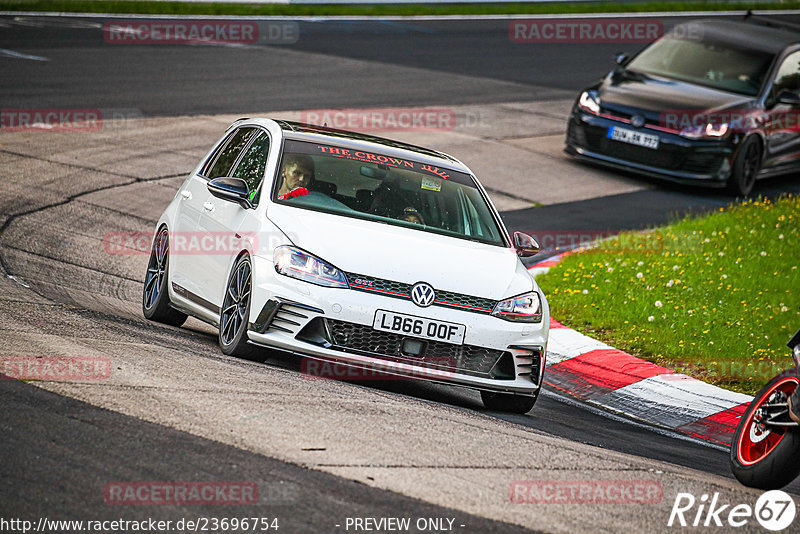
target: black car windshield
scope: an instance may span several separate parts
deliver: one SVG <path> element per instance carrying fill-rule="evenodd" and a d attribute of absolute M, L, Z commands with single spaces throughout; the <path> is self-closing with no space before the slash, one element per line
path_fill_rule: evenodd
<path fill-rule="evenodd" d="M 489 206 L 471 176 L 460 172 L 411 160 L 358 149 L 286 140 L 273 194 L 273 201 L 302 208 L 388 224 L 506 247 L 499 227 Z"/>
<path fill-rule="evenodd" d="M 733 48 L 728 45 L 665 36 L 645 49 L 625 67 L 633 71 L 670 78 L 748 96 L 757 96 L 773 58 L 771 54 L 763 52 Z"/>

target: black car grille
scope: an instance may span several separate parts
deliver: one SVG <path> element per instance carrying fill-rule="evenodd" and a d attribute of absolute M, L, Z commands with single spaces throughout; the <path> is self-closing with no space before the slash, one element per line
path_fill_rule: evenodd
<path fill-rule="evenodd" d="M 591 151 L 626 161 L 663 169 L 700 174 L 712 173 L 717 171 L 722 163 L 723 157 L 716 153 L 709 153 L 694 147 L 684 147 L 662 142 L 657 149 L 652 149 L 612 140 L 607 137 L 607 129 L 585 124 L 572 124 L 570 128 L 569 141 L 574 144 L 585 148 Z"/>
<path fill-rule="evenodd" d="M 426 347 L 423 356 L 409 356 L 403 353 L 402 346 L 407 337 L 393 333 L 378 331 L 369 326 L 332 319 L 325 319 L 334 346 L 341 350 L 367 354 L 374 357 L 421 366 L 488 378 L 503 379 L 514 379 L 513 355 L 507 351 L 469 345 L 457 345 L 430 340 L 425 340 Z"/>
<path fill-rule="evenodd" d="M 656 150 L 606 139 L 601 146 L 601 152 L 610 156 L 634 162 L 663 168 L 674 169 L 680 167 L 683 157 L 681 154 L 676 154 L 670 149 L 663 148 L 663 146 Z"/>
<path fill-rule="evenodd" d="M 389 297 L 411 300 L 411 294 L 412 284 L 382 279 L 354 273 L 345 273 L 351 288 L 355 290 L 382 294 Z M 453 308 L 476 313 L 490 314 L 497 302 L 496 300 L 450 292 L 436 290 L 436 299 L 433 305 Z"/>

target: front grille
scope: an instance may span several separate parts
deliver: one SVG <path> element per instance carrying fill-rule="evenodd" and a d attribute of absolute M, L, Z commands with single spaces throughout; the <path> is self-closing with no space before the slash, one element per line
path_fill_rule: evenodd
<path fill-rule="evenodd" d="M 355 290 L 381 294 L 389 297 L 410 300 L 412 284 L 382 279 L 354 273 L 345 273 L 351 288 Z M 458 309 L 478 313 L 489 314 L 494 308 L 498 301 L 490 299 L 451 292 L 436 290 L 436 299 L 433 305 Z"/>
<path fill-rule="evenodd" d="M 581 124 L 573 126 L 570 139 L 573 144 L 583 147 L 591 151 L 626 161 L 669 170 L 699 174 L 707 174 L 716 172 L 720 168 L 724 157 L 717 152 L 706 152 L 702 148 L 690 147 L 684 147 L 662 142 L 656 150 L 608 139 L 606 128 Z"/>
<path fill-rule="evenodd" d="M 351 351 L 390 360 L 487 378 L 504 379 L 514 379 L 513 358 L 511 352 L 469 345 L 456 345 L 425 339 L 426 347 L 423 357 L 406 356 L 402 351 L 402 346 L 405 336 L 376 330 L 370 326 L 331 319 L 325 319 L 334 346 L 340 350 Z"/>
<path fill-rule="evenodd" d="M 676 169 L 680 167 L 684 157 L 683 150 L 676 150 L 676 147 L 662 143 L 656 150 L 608 139 L 607 135 L 607 128 L 601 128 L 587 125 L 583 125 L 585 136 L 585 147 L 589 150 L 623 160 L 666 169 Z"/>
<path fill-rule="evenodd" d="M 647 165 L 664 168 L 673 169 L 680 167 L 683 159 L 682 155 L 662 146 L 655 150 L 626 143 L 611 140 L 606 138 L 599 151 L 613 157 Z"/>

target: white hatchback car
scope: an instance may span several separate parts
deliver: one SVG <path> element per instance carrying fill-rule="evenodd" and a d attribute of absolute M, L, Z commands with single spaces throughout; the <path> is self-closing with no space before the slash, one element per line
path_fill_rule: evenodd
<path fill-rule="evenodd" d="M 268 354 L 261 347 L 291 352 L 313 361 L 347 369 L 371 370 L 383 376 L 429 380 L 478 389 L 489 409 L 525 413 L 534 406 L 542 381 L 549 328 L 549 311 L 546 299 L 519 258 L 539 251 L 534 239 L 517 231 L 511 239 L 485 190 L 464 164 L 446 154 L 394 141 L 354 133 L 270 119 L 242 119 L 234 122 L 183 184 L 158 221 L 143 290 L 143 313 L 149 319 L 180 326 L 189 314 L 218 327 L 221 352 L 264 362 Z"/>

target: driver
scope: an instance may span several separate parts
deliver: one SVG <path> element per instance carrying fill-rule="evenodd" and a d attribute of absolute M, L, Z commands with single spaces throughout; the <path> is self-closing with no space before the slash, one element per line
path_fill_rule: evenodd
<path fill-rule="evenodd" d="M 283 167 L 281 173 L 282 182 L 278 192 L 278 199 L 283 200 L 309 194 L 309 187 L 313 184 L 315 169 L 313 159 L 307 155 L 299 154 L 287 154 L 284 159 Z"/>

